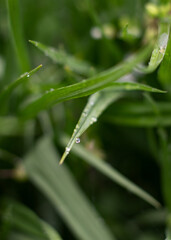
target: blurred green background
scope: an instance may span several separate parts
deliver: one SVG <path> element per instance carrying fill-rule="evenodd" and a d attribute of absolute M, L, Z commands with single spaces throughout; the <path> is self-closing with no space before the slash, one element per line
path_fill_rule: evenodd
<path fill-rule="evenodd" d="M 42 112 L 35 118 L 25 123 L 15 123 L 14 119 L 5 119 L 18 116 L 18 109 L 31 100 L 52 89 L 80 82 L 86 76 L 75 73 L 65 65 L 56 64 L 31 44 L 28 40 L 33 40 L 65 51 L 76 58 L 87 61 L 92 68 L 101 71 L 114 66 L 141 47 L 141 45 L 150 41 L 156 36 L 159 20 L 148 15 L 145 6 L 148 1 L 142 0 L 137 1 L 115 0 L 99 1 L 82 0 L 63 0 L 35 1 L 31 0 L 19 1 L 19 26 L 23 47 L 26 54 L 26 62 L 22 64 L 17 55 L 17 46 L 12 33 L 7 5 L 8 1 L 0 0 L 0 90 L 12 82 L 25 72 L 29 71 L 40 64 L 44 64 L 42 68 L 32 76 L 29 81 L 18 87 L 10 97 L 10 102 L 6 111 L 1 113 L 0 122 L 0 214 L 1 220 L 0 239 L 36 239 L 58 239 L 56 238 L 44 238 L 40 236 L 27 235 L 29 231 L 21 229 L 25 235 L 20 235 L 20 227 L 15 223 L 15 211 L 8 216 L 8 207 L 17 202 L 24 205 L 31 210 L 38 216 L 58 231 L 62 239 L 89 239 L 80 236 L 72 225 L 56 208 L 48 195 L 35 183 L 34 172 L 27 166 L 23 168 L 23 162 L 27 160 L 29 151 L 33 154 L 39 140 L 48 135 L 52 136 L 55 151 L 62 155 L 65 146 L 60 142 L 63 134 L 71 135 L 82 111 L 87 101 L 87 97 L 72 100 L 55 105 L 46 111 Z M 71 152 L 64 164 L 71 172 L 77 183 L 98 213 L 102 222 L 109 228 L 113 238 L 108 239 L 129 240 L 156 240 L 165 239 L 166 219 L 166 207 L 156 209 L 141 199 L 121 187 L 99 172 L 87 162 L 82 161 L 80 156 Z M 81 138 L 81 142 L 87 152 L 91 152 L 101 158 L 119 171 L 126 177 L 157 199 L 161 204 L 165 207 L 161 179 L 161 167 L 156 156 L 160 154 L 162 150 L 153 146 L 155 142 L 160 142 L 158 126 L 133 126 L 112 123 L 107 117 L 115 113 L 115 104 L 112 104 L 104 113 L 97 123 L 85 132 Z M 157 88 L 164 88 L 156 71 L 148 75 L 134 73 L 133 78 Z M 127 102 L 143 102 L 146 98 L 143 92 L 131 91 L 120 101 L 126 107 Z M 169 102 L 169 98 L 161 94 L 152 94 L 151 96 L 156 102 L 160 101 Z M 169 137 L 169 123 L 165 130 Z M 71 202 L 75 199 L 68 194 Z M 120 105 L 116 103 L 116 108 L 120 109 Z M 169 87 L 164 89 L 169 93 Z M 20 221 L 24 223 L 25 219 L 24 217 Z M 13 219 L 11 224 L 9 216 Z M 1 107 L 5 102 L 0 102 Z M 45 153 L 51 150 L 45 149 Z M 88 217 L 86 221 L 92 221 Z M 43 152 L 40 159 L 44 157 Z"/>

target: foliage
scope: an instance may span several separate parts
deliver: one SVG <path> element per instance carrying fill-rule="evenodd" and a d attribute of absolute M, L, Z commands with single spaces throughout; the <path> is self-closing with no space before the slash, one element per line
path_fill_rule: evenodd
<path fill-rule="evenodd" d="M 171 176 L 170 143 L 171 112 L 170 107 L 171 85 L 170 81 L 171 55 L 170 17 L 171 5 L 168 0 L 155 1 L 110 1 L 68 0 L 62 1 L 0 0 L 0 155 L 0 186 L 1 191 L 0 212 L 0 239 L 16 240 L 21 239 L 27 240 L 34 239 L 57 240 L 66 239 L 103 240 L 128 239 L 147 240 L 170 239 L 171 192 L 170 188 Z"/>

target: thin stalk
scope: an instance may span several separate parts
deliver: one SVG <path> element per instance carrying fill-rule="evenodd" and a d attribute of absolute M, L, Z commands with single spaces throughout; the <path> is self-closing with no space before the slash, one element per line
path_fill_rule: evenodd
<path fill-rule="evenodd" d="M 23 36 L 21 20 L 20 9 L 19 0 L 7 0 L 7 5 L 9 21 L 11 37 L 12 37 L 14 46 L 18 60 L 18 62 L 20 70 L 22 73 L 30 70 L 30 63 L 26 46 L 25 41 Z"/>

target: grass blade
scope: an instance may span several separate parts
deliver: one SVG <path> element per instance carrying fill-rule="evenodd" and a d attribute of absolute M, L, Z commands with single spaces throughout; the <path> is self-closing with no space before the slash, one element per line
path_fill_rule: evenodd
<path fill-rule="evenodd" d="M 166 23 L 160 23 L 159 28 L 159 30 L 157 42 L 155 46 L 151 56 L 150 61 L 147 67 L 141 66 L 137 66 L 136 70 L 137 70 L 142 73 L 150 73 L 152 72 L 159 66 L 163 59 L 164 58 L 167 46 L 170 32 L 170 24 Z"/>
<path fill-rule="evenodd" d="M 171 61 L 171 35 L 169 36 L 168 45 L 166 51 L 166 53 L 160 68 L 159 71 L 158 76 L 159 74 L 159 79 L 162 85 L 163 86 L 168 89 L 171 90 L 169 89 L 170 87 L 170 77 Z"/>
<path fill-rule="evenodd" d="M 86 106 L 83 111 L 70 140 L 61 159 L 60 164 L 62 164 L 66 157 L 69 153 L 72 147 L 77 140 L 82 135 L 85 130 L 95 122 L 97 121 L 97 119 L 101 114 L 112 102 L 117 100 L 118 98 L 122 96 L 122 92 L 115 92 L 118 90 L 141 90 L 159 92 L 161 91 L 142 84 L 128 82 L 124 83 L 120 82 L 114 82 L 116 83 L 112 83 L 111 87 L 98 92 L 94 94 L 90 97 Z"/>
<path fill-rule="evenodd" d="M 39 49 L 47 56 L 52 59 L 56 63 L 66 67 L 68 69 L 79 74 L 81 74 L 87 76 L 92 76 L 95 72 L 95 71 L 91 65 L 85 61 L 79 59 L 73 56 L 68 54 L 63 50 L 62 49 L 58 50 L 51 47 L 49 47 L 39 42 L 34 41 L 30 40 L 29 42 L 30 42 Z"/>
<path fill-rule="evenodd" d="M 20 204 L 16 203 L 11 203 L 7 208 L 7 210 L 4 217 L 5 224 L 9 224 L 10 227 L 12 231 L 16 232 L 16 231 L 21 234 L 25 237 L 30 237 L 30 239 L 41 240 L 61 240 L 61 238 L 55 230 L 49 225 L 44 222 L 35 215 L 31 210 Z"/>
<path fill-rule="evenodd" d="M 24 72 L 29 70 L 30 68 L 30 66 L 28 54 L 25 44 L 24 37 L 23 39 L 22 27 L 21 25 L 22 21 L 20 18 L 19 0 L 7 0 L 8 7 L 8 11 L 10 26 L 14 44 L 18 59 L 20 68 L 21 68 L 21 72 Z"/>
<path fill-rule="evenodd" d="M 160 207 L 160 203 L 154 198 L 149 194 L 143 190 L 124 176 L 115 169 L 101 159 L 96 156 L 85 149 L 83 146 L 79 145 L 75 145 L 73 148 L 73 152 L 78 156 L 79 156 L 84 160 L 97 169 L 112 180 L 136 195 L 147 202 L 153 206 L 157 208 Z M 61 139 L 61 144 L 65 146 L 68 141 L 68 137 L 62 136 Z"/>
<path fill-rule="evenodd" d="M 149 53 L 151 46 L 148 46 L 148 47 L 142 50 L 136 55 L 127 61 L 121 64 L 103 72 L 98 74 L 95 76 L 76 84 L 71 85 L 54 90 L 47 93 L 35 101 L 34 101 L 23 108 L 20 113 L 22 117 L 29 118 L 33 117 L 39 112 L 44 109 L 46 109 L 57 103 L 71 99 L 90 95 L 109 86 L 112 82 L 117 80 L 128 73 L 132 71 L 132 69 L 136 66 L 138 62 L 142 62 L 146 58 Z"/>
<path fill-rule="evenodd" d="M 110 232 L 103 222 L 99 220 L 99 216 L 93 207 L 77 185 L 68 169 L 64 165 L 59 167 L 57 163 L 58 156 L 56 154 L 56 150 L 53 145 L 49 138 L 43 138 L 31 152 L 25 158 L 24 164 L 28 175 L 30 179 L 46 196 L 60 214 L 71 229 L 76 235 L 78 239 L 87 240 L 113 240 L 115 239 Z"/>
<path fill-rule="evenodd" d="M 43 65 L 39 65 L 39 66 L 29 72 L 27 72 L 23 74 L 16 80 L 9 84 L 10 85 L 5 86 L 5 88 L 1 90 L 0 95 L 0 103 L 2 103 L 4 104 L 0 106 L 1 110 L 2 108 L 1 112 L 6 107 L 6 103 L 9 99 L 11 94 L 15 88 L 22 84 L 29 79 L 30 75 L 31 76 L 39 70 L 42 66 Z"/>
<path fill-rule="evenodd" d="M 112 91 L 110 87 L 110 89 L 106 89 L 98 92 L 94 94 L 89 98 L 88 102 L 85 107 L 76 126 L 70 139 L 68 143 L 64 153 L 60 161 L 60 164 L 62 164 L 66 157 L 69 153 L 75 142 L 79 141 L 79 138 L 86 130 L 88 128 L 94 123 L 96 122 L 98 118 L 107 107 L 109 105 L 114 101 L 115 101 L 122 96 L 122 95 L 123 94 Z"/>

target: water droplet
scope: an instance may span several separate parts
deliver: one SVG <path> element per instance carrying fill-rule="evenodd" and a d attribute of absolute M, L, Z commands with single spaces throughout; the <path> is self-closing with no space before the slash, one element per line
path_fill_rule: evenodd
<path fill-rule="evenodd" d="M 93 100 L 92 102 L 91 100 L 90 105 L 93 106 L 94 104 Z"/>
<path fill-rule="evenodd" d="M 52 89 L 51 87 L 50 92 L 54 91 L 53 87 Z"/>
<path fill-rule="evenodd" d="M 29 73 L 27 73 L 27 77 L 30 77 Z"/>
<path fill-rule="evenodd" d="M 92 117 L 91 119 L 94 123 L 95 121 L 96 123 L 97 119 L 96 117 Z"/>
<path fill-rule="evenodd" d="M 76 138 L 76 143 L 80 143 L 80 138 Z"/>
<path fill-rule="evenodd" d="M 68 147 L 66 147 L 65 150 L 66 150 L 66 154 L 68 154 L 70 152 L 70 148 Z"/>

